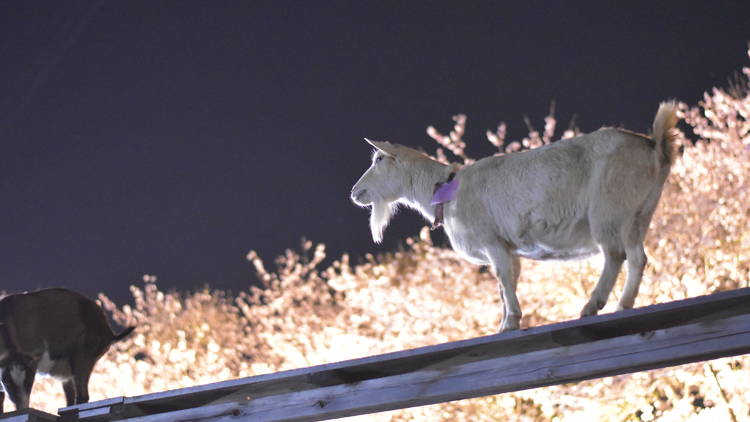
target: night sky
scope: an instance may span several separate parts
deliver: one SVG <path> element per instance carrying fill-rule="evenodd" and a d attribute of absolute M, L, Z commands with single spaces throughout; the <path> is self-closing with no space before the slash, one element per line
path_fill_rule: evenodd
<path fill-rule="evenodd" d="M 255 248 L 272 269 L 273 259 L 287 248 L 298 248 L 302 237 L 325 244 L 334 259 L 347 250 L 355 261 L 366 253 L 392 250 L 424 225 L 414 212 L 402 211 L 389 226 L 382 246 L 371 243 L 367 210 L 358 208 L 348 200 L 351 186 L 369 165 L 370 149 L 361 138 L 392 141 L 434 152 L 434 143 L 424 132 L 429 124 L 447 133 L 457 112 L 468 114 L 469 154 L 477 158 L 493 152 L 483 133 L 507 120 L 511 140 L 525 135 L 524 114 L 541 128 L 551 100 L 556 100 L 558 118 L 563 126 L 576 114 L 579 128 L 588 132 L 606 124 L 647 132 L 659 102 L 673 97 L 694 105 L 711 86 L 725 86 L 732 74 L 749 64 L 750 1 L 571 2 L 283 1 L 13 1 L 0 4 L 0 289 L 12 292 L 50 286 L 72 287 L 92 296 L 101 291 L 121 302 L 129 299 L 128 285 L 141 285 L 142 274 L 156 274 L 161 288 L 195 289 L 203 285 L 236 291 L 247 288 L 256 277 L 245 253 Z"/>

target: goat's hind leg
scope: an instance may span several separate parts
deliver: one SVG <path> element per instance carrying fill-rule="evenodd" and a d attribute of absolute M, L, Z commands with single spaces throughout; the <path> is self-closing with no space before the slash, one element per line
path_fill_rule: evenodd
<path fill-rule="evenodd" d="M 581 311 L 581 317 L 596 315 L 606 304 L 608 298 L 613 288 L 625 258 L 625 254 L 619 245 L 613 246 L 608 246 L 602 245 L 605 261 L 603 270 L 589 300 Z"/>
<path fill-rule="evenodd" d="M 647 262 L 647 258 L 642 245 L 638 245 L 626 249 L 627 263 L 627 280 L 622 295 L 618 304 L 617 310 L 629 309 L 633 307 L 636 296 L 637 296 L 643 273 Z"/>
<path fill-rule="evenodd" d="M 647 230 L 649 226 L 654 206 L 650 209 L 637 213 L 634 219 L 634 223 L 628 228 L 628 232 L 624 233 L 625 247 L 625 251 L 627 259 L 627 280 L 621 297 L 618 306 L 618 310 L 629 309 L 633 307 L 635 299 L 637 295 L 647 261 L 647 257 L 643 247 L 643 243 Z"/>
<path fill-rule="evenodd" d="M 72 379 L 68 379 L 62 382 L 62 386 L 65 394 L 67 406 L 75 405 L 76 395 L 75 383 Z"/>
<path fill-rule="evenodd" d="M 88 388 L 89 380 L 96 361 L 85 353 L 79 353 L 72 357 L 70 362 L 73 375 L 71 380 L 75 393 L 75 404 L 89 403 L 89 395 Z"/>

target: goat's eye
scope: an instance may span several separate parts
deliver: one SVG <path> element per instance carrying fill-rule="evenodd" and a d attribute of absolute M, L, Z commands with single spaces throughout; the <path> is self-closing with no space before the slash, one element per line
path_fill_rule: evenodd
<path fill-rule="evenodd" d="M 375 163 L 376 163 L 380 162 L 383 158 L 383 156 L 381 155 L 377 156 L 375 159 Z"/>

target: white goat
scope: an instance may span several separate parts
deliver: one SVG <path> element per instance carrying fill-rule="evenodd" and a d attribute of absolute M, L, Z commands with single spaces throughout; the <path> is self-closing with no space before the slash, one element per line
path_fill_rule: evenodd
<path fill-rule="evenodd" d="M 500 283 L 504 309 L 501 331 L 518 329 L 522 312 L 515 292 L 520 270 L 519 257 L 541 260 L 554 259 L 560 260 L 585 258 L 601 251 L 605 258 L 604 268 L 589 300 L 583 308 L 581 316 L 595 315 L 605 305 L 624 261 L 628 260 L 628 278 L 617 309 L 632 308 L 647 260 L 643 247 L 644 238 L 674 157 L 674 128 L 678 120 L 676 103 L 670 102 L 660 104 L 653 123 L 653 133 L 651 137 L 620 129 L 607 128 L 528 151 L 484 158 L 457 171 L 451 166 L 443 164 L 414 149 L 387 142 L 367 141 L 376 148 L 370 167 L 352 188 L 351 198 L 359 206 L 371 206 L 370 225 L 374 241 L 379 242 L 397 204 L 403 204 L 415 209 L 430 221 L 440 224 L 440 214 L 444 213 L 444 228 L 455 251 L 472 263 L 491 266 Z M 438 184 L 450 179 L 457 192 L 438 211 L 432 203 Z"/>

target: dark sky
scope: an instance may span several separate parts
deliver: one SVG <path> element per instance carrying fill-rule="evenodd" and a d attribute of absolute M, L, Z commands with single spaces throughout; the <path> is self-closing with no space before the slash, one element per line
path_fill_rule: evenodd
<path fill-rule="evenodd" d="M 256 248 L 268 265 L 286 248 L 297 248 L 302 236 L 326 244 L 332 257 L 348 250 L 354 257 L 394 248 L 423 224 L 413 212 L 401 212 L 386 232 L 383 246 L 371 243 L 367 211 L 349 203 L 349 189 L 369 164 L 370 149 L 361 139 L 367 137 L 435 150 L 424 129 L 431 124 L 446 132 L 455 113 L 468 113 L 469 154 L 478 157 L 492 152 L 482 133 L 504 120 L 509 123 L 511 139 L 524 135 L 523 114 L 540 125 L 552 98 L 564 125 L 576 112 L 581 130 L 621 124 L 634 130 L 647 131 L 659 101 L 674 97 L 694 104 L 708 87 L 724 85 L 733 73 L 749 63 L 746 52 L 750 38 L 750 1 L 571 2 L 281 1 L 10 1 L 0 7 L 0 289 L 15 291 L 55 285 L 75 288 L 89 295 L 102 291 L 121 301 L 128 299 L 128 285 L 140 283 L 142 274 L 156 274 L 162 288 L 195 288 L 203 285 L 240 291 L 255 278 L 245 254 Z"/>

